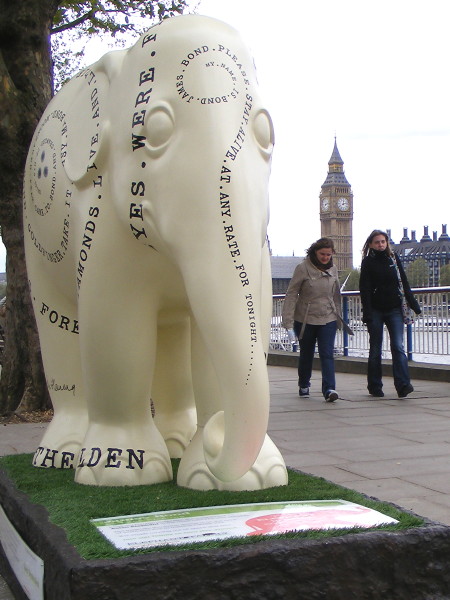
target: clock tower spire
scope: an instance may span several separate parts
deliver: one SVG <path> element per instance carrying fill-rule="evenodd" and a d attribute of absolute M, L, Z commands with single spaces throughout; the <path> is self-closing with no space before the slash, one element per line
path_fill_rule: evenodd
<path fill-rule="evenodd" d="M 333 239 L 336 251 L 335 262 L 339 272 L 353 268 L 352 237 L 353 203 L 353 193 L 345 175 L 343 168 L 344 163 L 338 149 L 335 136 L 333 152 L 328 163 L 329 169 L 326 179 L 321 188 L 320 197 L 321 236 Z"/>

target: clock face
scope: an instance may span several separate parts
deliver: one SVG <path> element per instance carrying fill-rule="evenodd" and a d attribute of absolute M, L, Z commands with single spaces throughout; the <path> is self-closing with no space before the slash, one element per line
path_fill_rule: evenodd
<path fill-rule="evenodd" d="M 342 211 L 344 211 L 348 210 L 349 206 L 349 202 L 347 198 L 342 197 L 338 199 L 337 204 L 338 208 Z"/>
<path fill-rule="evenodd" d="M 329 210 L 330 203 L 329 198 L 325 198 L 327 197 L 323 198 L 322 199 L 321 204 L 322 210 L 327 211 Z"/>

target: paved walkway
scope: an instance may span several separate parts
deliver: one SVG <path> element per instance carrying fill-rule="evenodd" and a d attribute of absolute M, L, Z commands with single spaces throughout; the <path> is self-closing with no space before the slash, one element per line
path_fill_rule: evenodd
<path fill-rule="evenodd" d="M 450 383 L 434 382 L 420 380 L 412 381 L 415 391 L 405 399 L 398 400 L 391 377 L 384 378 L 385 398 L 375 399 L 367 394 L 365 375 L 337 373 L 337 388 L 341 398 L 333 404 L 325 403 L 320 394 L 320 373 L 314 370 L 310 399 L 300 399 L 298 395 L 296 369 L 289 367 L 269 367 L 271 386 L 271 411 L 269 434 L 284 456 L 287 465 L 385 501 L 391 502 L 436 521 L 450 525 Z"/>
<path fill-rule="evenodd" d="M 414 380 L 415 392 L 405 399 L 398 400 L 391 377 L 384 378 L 385 397 L 381 399 L 371 398 L 367 393 L 365 375 L 337 373 L 337 388 L 341 398 L 333 404 L 325 403 L 320 394 L 320 373 L 314 370 L 310 399 L 299 399 L 296 368 L 269 366 L 269 373 L 271 384 L 271 410 L 269 434 L 284 456 L 287 465 L 385 501 L 391 502 L 436 521 L 450 525 L 450 383 Z M 15 453 L 32 453 L 38 445 L 46 426 L 40 423 L 0 426 L 0 456 Z M 14 600 L 4 581 L 0 578 L 0 600 Z"/>

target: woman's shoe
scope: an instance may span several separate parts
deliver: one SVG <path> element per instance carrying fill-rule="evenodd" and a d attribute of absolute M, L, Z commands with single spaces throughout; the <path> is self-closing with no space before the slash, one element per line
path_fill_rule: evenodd
<path fill-rule="evenodd" d="M 374 397 L 384 397 L 384 392 L 380 389 L 375 389 L 373 390 L 369 390 L 369 394 Z"/>
<path fill-rule="evenodd" d="M 304 398 L 309 397 L 309 389 L 308 387 L 306 388 L 299 388 L 299 396 Z"/>
<path fill-rule="evenodd" d="M 412 385 L 410 384 L 405 384 L 398 392 L 398 396 L 399 398 L 403 398 L 414 391 L 414 389 Z"/>
<path fill-rule="evenodd" d="M 325 397 L 325 401 L 330 403 L 333 402 L 339 398 L 338 393 L 334 390 L 329 390 L 326 395 Z"/>

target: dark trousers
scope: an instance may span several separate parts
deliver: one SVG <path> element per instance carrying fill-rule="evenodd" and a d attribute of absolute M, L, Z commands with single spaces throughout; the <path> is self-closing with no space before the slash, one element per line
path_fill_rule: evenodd
<path fill-rule="evenodd" d="M 299 387 L 304 388 L 309 388 L 312 371 L 315 346 L 317 344 L 321 364 L 322 380 L 322 393 L 325 398 L 329 390 L 335 390 L 336 386 L 335 378 L 334 357 L 334 345 L 337 327 L 337 321 L 332 321 L 324 325 L 314 325 L 306 324 L 303 334 L 302 339 L 299 339 L 300 349 L 298 368 L 299 382 Z M 294 321 L 294 331 L 299 338 L 302 327 L 302 323 Z"/>
<path fill-rule="evenodd" d="M 404 326 L 401 308 L 397 308 L 387 311 L 372 310 L 372 321 L 367 325 L 369 334 L 369 342 L 370 346 L 369 351 L 367 385 L 369 392 L 381 390 L 383 386 L 382 379 L 382 364 L 381 360 L 383 335 L 383 324 L 386 324 L 389 333 L 392 358 L 392 363 L 394 383 L 397 392 L 410 383 L 409 371 L 407 357 L 404 348 L 403 338 L 404 334 Z"/>

